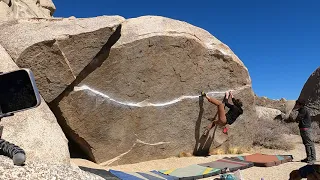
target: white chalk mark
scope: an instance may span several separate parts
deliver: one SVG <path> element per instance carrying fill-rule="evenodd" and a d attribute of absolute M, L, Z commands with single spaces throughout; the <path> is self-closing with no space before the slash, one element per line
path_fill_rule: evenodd
<path fill-rule="evenodd" d="M 182 96 L 171 101 L 160 103 L 152 103 L 147 100 L 140 102 L 136 103 L 132 102 L 125 102 L 117 100 L 112 98 L 106 94 L 92 88 L 85 85 L 78 87 L 74 87 L 74 91 L 88 91 L 95 94 L 105 98 L 111 101 L 121 105 L 136 107 L 147 107 L 151 106 L 156 107 L 161 107 L 171 105 L 186 99 L 198 99 L 199 97 L 199 95 L 195 95 L 191 96 L 191 95 L 186 96 Z M 206 93 L 209 95 L 222 94 L 223 94 L 227 91 L 230 91 L 237 92 L 251 87 L 251 85 L 246 85 L 232 90 L 218 91 L 214 91 Z"/>
<path fill-rule="evenodd" d="M 164 144 L 168 144 L 171 142 L 165 142 L 151 143 L 153 144 L 145 142 L 138 139 L 137 138 L 137 143 L 145 144 L 146 145 L 155 146 Z"/>
<path fill-rule="evenodd" d="M 120 160 L 123 156 L 127 154 L 133 149 L 136 144 L 135 142 L 132 147 L 127 151 L 114 158 L 107 161 L 99 164 L 99 165 L 106 166 L 107 166 L 111 164 L 116 161 Z"/>
<path fill-rule="evenodd" d="M 152 143 L 148 143 L 143 141 L 139 139 L 136 139 L 136 141 L 131 148 L 127 151 L 114 158 L 107 161 L 99 164 L 99 165 L 106 166 L 110 165 L 111 164 L 116 161 L 120 160 L 122 157 L 131 152 L 134 147 L 135 147 L 137 143 L 140 143 L 146 145 L 155 146 L 164 144 L 168 144 L 171 142 L 164 142 Z"/>

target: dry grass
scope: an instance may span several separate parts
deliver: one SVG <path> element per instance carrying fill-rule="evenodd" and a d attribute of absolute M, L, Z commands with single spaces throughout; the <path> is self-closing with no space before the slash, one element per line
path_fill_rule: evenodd
<path fill-rule="evenodd" d="M 215 155 L 232 154 L 241 154 L 246 153 L 251 151 L 251 148 L 249 147 L 228 147 L 230 148 L 225 147 L 221 147 L 221 148 L 212 149 L 209 154 L 211 155 Z"/>
<path fill-rule="evenodd" d="M 192 153 L 184 152 L 180 152 L 178 155 L 178 157 L 181 157 L 179 158 L 184 157 L 192 157 L 193 156 Z"/>

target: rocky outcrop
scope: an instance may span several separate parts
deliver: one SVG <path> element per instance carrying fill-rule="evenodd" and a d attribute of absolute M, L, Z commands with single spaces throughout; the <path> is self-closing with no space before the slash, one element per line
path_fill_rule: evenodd
<path fill-rule="evenodd" d="M 81 19 L 27 19 L 5 22 L 0 25 L 0 43 L 7 51 L 20 68 L 24 67 L 29 68 L 33 71 L 39 89 L 46 102 L 50 102 L 63 92 L 78 76 L 83 69 L 89 64 L 94 62 L 97 55 L 100 51 L 106 49 L 107 43 L 110 37 L 117 29 L 117 28 L 124 19 L 119 16 L 101 16 L 101 17 Z M 104 53 L 109 53 L 105 51 Z"/>
<path fill-rule="evenodd" d="M 39 161 L 32 161 L 27 163 L 23 166 L 14 166 L 11 159 L 4 156 L 0 156 L 0 179 L 16 179 L 27 180 L 56 179 L 81 180 L 103 180 L 104 178 L 81 170 L 80 168 L 76 166 L 51 164 Z"/>
<path fill-rule="evenodd" d="M 280 110 L 276 109 L 268 108 L 269 107 L 256 106 L 256 108 L 257 114 L 259 119 L 268 120 L 274 120 L 276 117 L 281 116 L 282 112 Z"/>
<path fill-rule="evenodd" d="M 271 111 L 275 112 L 277 110 L 281 111 L 281 114 L 280 114 L 275 118 L 279 120 L 284 120 L 288 119 L 292 109 L 295 103 L 295 100 L 287 100 L 283 98 L 279 99 L 281 100 L 276 100 L 270 99 L 266 97 L 259 97 L 255 95 L 255 103 L 261 113 L 257 115 L 259 116 L 265 114 L 262 112 L 263 110 L 262 106 L 263 107 L 265 107 L 264 110 L 268 111 L 271 110 L 267 108 L 269 108 L 274 109 Z M 267 118 L 270 118 L 268 115 Z M 266 111 L 265 113 L 267 113 Z"/>
<path fill-rule="evenodd" d="M 94 70 L 75 85 L 73 91 L 64 93 L 51 105 L 57 107 L 55 113 L 65 119 L 65 125 L 70 129 L 67 133 L 77 141 L 93 161 L 107 165 L 131 163 L 174 156 L 181 152 L 190 152 L 200 147 L 199 141 L 203 128 L 210 123 L 207 119 L 212 118 L 216 112 L 215 106 L 199 99 L 199 93 L 203 90 L 221 100 L 226 90 L 234 90 L 235 96 L 243 101 L 245 112 L 233 126 L 256 119 L 254 104 L 254 95 L 251 88 L 251 80 L 247 69 L 238 57 L 224 44 L 203 29 L 191 25 L 187 23 L 167 18 L 154 16 L 144 16 L 137 18 L 129 19 L 122 23 L 121 36 L 112 47 L 108 56 L 103 59 L 100 67 Z M 222 143 L 216 135 L 214 142 Z"/>
<path fill-rule="evenodd" d="M 31 161 L 40 160 L 44 162 L 59 164 L 69 164 L 70 157 L 68 147 L 68 141 L 65 136 L 63 132 L 57 122 L 57 120 L 43 99 L 40 106 L 34 109 L 29 110 L 17 113 L 11 117 L 4 118 L 1 120 L 1 124 L 4 128 L 2 138 L 21 147 L 26 151 L 27 162 Z M 5 72 L 12 71 L 18 69 L 18 67 L 12 60 L 3 47 L 0 46 L 0 71 Z"/>
<path fill-rule="evenodd" d="M 306 105 L 309 110 L 313 120 L 316 121 L 320 122 L 320 67 L 318 67 L 311 75 L 308 79 L 307 81 L 304 85 L 299 97 L 304 99 L 308 102 L 307 103 Z"/>
<path fill-rule="evenodd" d="M 281 119 L 287 120 L 290 119 L 290 115 L 293 109 L 295 104 L 295 100 L 290 100 L 286 101 L 284 116 L 285 117 Z"/>
<path fill-rule="evenodd" d="M 56 8 L 52 1 L 50 0 L 0 0 L 0 10 L 1 8 L 0 15 L 0 21 L 6 21 L 15 19 L 26 18 L 51 18 L 56 9 Z"/>
<path fill-rule="evenodd" d="M 255 102 L 257 106 L 270 108 L 275 109 L 277 109 L 284 113 L 285 113 L 286 109 L 286 102 L 286 101 L 288 101 L 283 98 L 279 99 L 281 100 L 276 100 L 270 99 L 266 97 L 261 97 L 255 96 Z"/>

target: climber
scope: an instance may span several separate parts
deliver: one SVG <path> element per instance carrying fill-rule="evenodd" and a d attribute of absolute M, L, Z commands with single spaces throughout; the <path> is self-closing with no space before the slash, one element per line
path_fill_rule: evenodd
<path fill-rule="evenodd" d="M 233 124 L 240 115 L 243 114 L 242 103 L 240 99 L 235 99 L 233 95 L 230 90 L 230 92 L 226 92 L 225 96 L 222 102 L 214 98 L 208 96 L 206 93 L 202 92 L 201 95 L 206 97 L 208 101 L 214 104 L 218 107 L 218 119 L 213 121 L 211 124 L 209 124 L 204 132 L 204 135 L 207 135 L 208 133 L 216 124 L 220 126 L 225 126 L 223 130 L 223 134 L 227 134 L 229 127 L 229 125 Z M 225 111 L 224 105 L 228 107 L 229 110 L 226 114 Z M 231 97 L 233 104 L 230 104 L 229 101 L 230 97 Z"/>

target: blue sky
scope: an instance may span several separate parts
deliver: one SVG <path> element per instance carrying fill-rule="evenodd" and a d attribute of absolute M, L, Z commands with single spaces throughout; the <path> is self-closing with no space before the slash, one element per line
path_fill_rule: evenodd
<path fill-rule="evenodd" d="M 54 15 L 56 17 L 67 17 L 72 16 L 79 17 L 93 17 L 103 15 L 118 15 L 128 18 L 136 17 L 146 15 L 158 15 L 180 20 L 185 21 L 206 30 L 226 44 L 235 52 L 244 63 L 249 70 L 253 85 L 253 90 L 257 95 L 277 99 L 283 97 L 287 99 L 296 99 L 299 95 L 304 83 L 315 69 L 320 66 L 320 31 L 320 1 L 316 0 L 271 0 L 267 1 L 247 0 L 240 1 L 236 0 L 229 1 L 205 0 L 192 1 L 184 0 L 163 0 L 159 1 L 141 0 L 124 0 L 118 1 L 96 0 L 92 1 L 78 0 L 53 0 L 57 9 Z"/>

